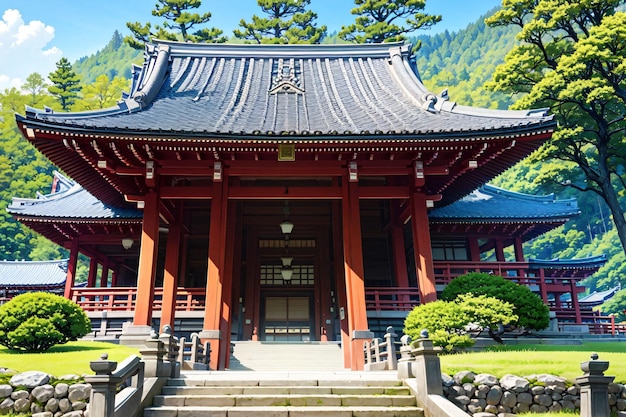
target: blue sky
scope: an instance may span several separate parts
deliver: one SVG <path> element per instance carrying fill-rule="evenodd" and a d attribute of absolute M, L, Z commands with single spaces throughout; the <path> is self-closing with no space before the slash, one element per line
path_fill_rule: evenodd
<path fill-rule="evenodd" d="M 127 36 L 126 22 L 133 21 L 144 23 L 152 19 L 151 12 L 156 2 L 152 0 L 106 0 L 102 1 L 56 0 L 0 0 L 0 91 L 11 86 L 19 87 L 28 75 L 35 72 L 45 75 L 54 70 L 56 62 L 63 56 L 74 62 L 82 56 L 91 55 L 106 45 L 116 29 Z M 496 6 L 500 5 L 500 0 L 427 0 L 427 12 L 442 15 L 442 21 L 431 30 L 416 32 L 435 33 L 446 30 L 455 31 L 462 29 Z M 231 0 L 226 2 L 215 0 L 203 0 L 201 11 L 211 11 L 213 16 L 209 25 L 221 28 L 229 37 L 241 18 L 249 20 L 252 15 L 261 12 L 255 0 Z M 311 9 L 317 12 L 319 25 L 326 24 L 331 32 L 355 20 L 349 11 L 355 4 L 350 0 L 311 0 Z"/>

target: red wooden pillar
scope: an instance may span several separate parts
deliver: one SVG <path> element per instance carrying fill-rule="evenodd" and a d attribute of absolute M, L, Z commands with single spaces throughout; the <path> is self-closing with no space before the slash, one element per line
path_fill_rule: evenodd
<path fill-rule="evenodd" d="M 548 297 L 547 286 L 545 278 L 545 270 L 541 267 L 539 271 L 540 279 L 540 291 L 543 302 L 547 305 L 549 304 Z"/>
<path fill-rule="evenodd" d="M 96 279 L 98 268 L 98 262 L 96 258 L 92 257 L 90 260 L 89 273 L 88 271 L 87 287 L 90 288 L 95 288 L 96 286 Z"/>
<path fill-rule="evenodd" d="M 133 326 L 151 326 L 154 294 L 154 289 L 156 268 L 158 251 L 159 223 L 159 201 L 157 193 L 153 191 L 145 195 L 142 227 L 141 244 L 139 258 L 137 285 L 137 298 L 133 321 Z"/>
<path fill-rule="evenodd" d="M 341 261 L 344 255 L 341 252 L 341 247 L 338 245 L 334 245 L 334 269 L 336 280 L 336 291 L 337 301 L 336 305 L 340 310 L 334 315 L 339 317 L 340 331 L 341 340 L 344 359 L 344 368 L 351 368 L 351 356 L 350 333 L 348 322 L 345 313 L 345 305 L 347 308 L 346 285 L 345 277 L 342 281 L 339 277 L 345 276 L 344 265 Z M 332 220 L 333 226 L 332 233 L 334 242 L 341 242 L 342 236 L 340 225 L 342 224 L 340 212 L 341 208 L 339 201 L 332 201 Z"/>
<path fill-rule="evenodd" d="M 64 293 L 64 297 L 71 300 L 72 294 L 71 290 L 75 283 L 77 267 L 79 241 L 78 243 L 78 237 L 75 237 L 72 241 L 70 252 L 70 255 L 68 263 Z"/>
<path fill-rule="evenodd" d="M 437 297 L 433 262 L 427 208 L 426 197 L 424 193 L 414 192 L 411 195 L 411 205 L 412 215 L 411 220 L 414 248 L 414 252 L 419 292 L 420 296 L 420 303 L 424 304 L 431 301 L 435 301 Z"/>
<path fill-rule="evenodd" d="M 523 249 L 523 243 L 521 238 L 520 237 L 516 237 L 514 242 L 515 260 L 518 262 L 523 262 L 525 261 Z"/>
<path fill-rule="evenodd" d="M 346 285 L 347 312 L 351 343 L 351 370 L 364 370 L 363 339 L 372 338 L 368 326 L 365 299 L 364 272 L 363 261 L 359 203 L 358 194 L 358 183 L 349 181 L 347 177 L 344 177 L 343 186 L 343 203 L 342 207 L 344 254 L 344 269 Z"/>
<path fill-rule="evenodd" d="M 582 323 L 582 318 L 579 304 L 578 299 L 578 294 L 576 290 L 576 282 L 574 279 L 570 279 L 570 282 L 572 305 L 574 309 L 575 313 L 576 323 Z"/>
<path fill-rule="evenodd" d="M 504 249 L 504 245 L 502 240 L 500 239 L 496 239 L 495 242 L 495 247 L 494 247 L 496 259 L 499 262 L 505 262 Z"/>
<path fill-rule="evenodd" d="M 226 200 L 225 202 L 228 207 L 228 211 L 231 215 L 227 219 L 225 238 L 223 245 L 223 266 L 224 264 L 222 306 L 220 326 L 220 332 L 221 336 L 220 343 L 219 369 L 224 369 L 228 368 L 230 360 L 231 320 L 233 297 L 233 263 L 235 248 L 234 243 L 236 239 L 235 234 L 235 230 L 237 217 L 233 214 L 236 212 L 236 202 Z M 226 262 L 227 258 L 231 262 Z"/>
<path fill-rule="evenodd" d="M 108 287 L 109 266 L 107 261 L 106 261 L 102 263 L 102 268 L 100 280 L 100 288 L 104 288 Z"/>
<path fill-rule="evenodd" d="M 481 259 L 480 253 L 480 249 L 477 237 L 470 237 L 469 240 L 470 260 L 476 262 L 480 261 Z"/>
<path fill-rule="evenodd" d="M 170 224 L 167 237 L 165 267 L 163 281 L 163 302 L 160 323 L 160 333 L 165 325 L 169 325 L 173 332 L 174 326 L 177 290 L 179 279 L 179 265 L 182 236 L 182 230 L 181 223 L 182 211 L 179 207 L 175 221 Z"/>
<path fill-rule="evenodd" d="M 396 280 L 395 284 L 399 287 L 408 288 L 409 286 L 408 272 L 406 260 L 406 255 L 402 225 L 403 225 L 399 217 L 401 212 L 396 201 L 391 201 L 391 235 L 393 251 L 395 275 Z"/>
<path fill-rule="evenodd" d="M 219 369 L 219 363 L 221 344 L 221 326 L 223 302 L 224 266 L 224 243 L 226 239 L 226 231 L 228 187 L 228 178 L 220 182 L 213 182 L 213 193 L 211 204 L 208 259 L 206 294 L 206 306 L 204 318 L 203 330 L 200 335 L 202 339 L 209 339 L 211 346 L 210 369 Z"/>

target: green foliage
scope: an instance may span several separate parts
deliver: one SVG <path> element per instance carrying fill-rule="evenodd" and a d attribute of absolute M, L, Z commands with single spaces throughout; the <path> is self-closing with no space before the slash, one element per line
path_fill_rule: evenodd
<path fill-rule="evenodd" d="M 487 19 L 487 23 L 494 26 L 512 25 L 520 28 L 519 39 L 523 42 L 509 52 L 504 63 L 497 68 L 489 87 L 496 91 L 524 94 L 516 104 L 516 108 L 550 107 L 560 126 L 551 139 L 538 153 L 538 157 L 553 163 L 542 166 L 544 180 L 598 195 L 604 200 L 611 213 L 623 250 L 626 251 L 626 220 L 624 216 L 626 205 L 619 197 L 626 194 L 626 183 L 624 179 L 624 138 L 626 102 L 626 14 L 616 10 L 624 4 L 624 0 L 590 1 L 574 3 L 564 1 L 542 0 L 518 2 L 505 0 L 502 9 Z"/>
<path fill-rule="evenodd" d="M 491 79 L 494 70 L 499 63 L 503 62 L 506 52 L 517 44 L 515 37 L 517 32 L 514 28 L 506 27 L 488 27 L 483 20 L 486 16 L 482 16 L 477 22 L 468 24 L 466 28 L 455 33 L 447 31 L 433 35 L 420 35 L 410 39 L 412 43 L 421 45 L 415 54 L 416 60 L 416 66 L 419 71 L 421 79 L 429 90 L 438 93 L 446 89 L 451 100 L 460 104 L 480 107 L 506 109 L 513 103 L 514 99 L 510 94 L 490 91 L 485 88 L 484 84 Z"/>
<path fill-rule="evenodd" d="M 420 338 L 420 332 L 424 329 L 428 330 L 430 338 L 435 346 L 442 347 L 445 352 L 450 352 L 472 346 L 474 341 L 469 333 L 474 331 L 478 334 L 488 328 L 493 329 L 517 320 L 517 316 L 513 315 L 513 305 L 495 298 L 482 295 L 477 297 L 470 294 L 463 294 L 453 301 L 446 301 L 440 300 L 415 307 L 406 317 L 404 332 L 414 340 Z"/>
<path fill-rule="evenodd" d="M 0 344 L 10 349 L 31 352 L 42 352 L 57 344 L 62 344 L 75 340 L 86 335 L 91 329 L 90 321 L 82 309 L 76 303 L 61 296 L 40 292 L 35 292 L 19 295 L 0 307 Z"/>
<path fill-rule="evenodd" d="M 541 330 L 547 328 L 549 324 L 549 309 L 538 296 L 525 286 L 519 285 L 500 276 L 483 273 L 469 273 L 469 274 L 457 277 L 448 284 L 442 293 L 441 299 L 445 301 L 452 301 L 462 294 L 484 295 L 495 298 L 514 305 L 513 315 L 517 316 L 517 320 L 510 323 L 531 330 Z"/>
<path fill-rule="evenodd" d="M 406 39 L 407 34 L 420 29 L 426 29 L 441 21 L 441 15 L 430 15 L 423 12 L 425 5 L 425 0 L 354 0 L 356 6 L 350 13 L 357 16 L 353 25 L 343 26 L 338 36 L 345 40 L 358 43 L 375 43 L 400 41 Z"/>
<path fill-rule="evenodd" d="M 428 330 L 429 336 L 435 346 L 440 346 L 445 352 L 451 352 L 457 349 L 463 349 L 473 345 L 474 341 L 469 334 L 462 333 L 467 322 L 464 316 L 462 308 L 459 304 L 438 300 L 436 301 L 420 305 L 409 312 L 405 320 L 404 327 L 404 333 L 408 335 L 414 340 L 418 339 L 422 330 Z"/>
<path fill-rule="evenodd" d="M 313 44 L 320 43 L 326 34 L 326 26 L 316 27 L 314 22 L 317 18 L 317 14 L 310 10 L 305 9 L 310 5 L 310 0 L 256 0 L 266 17 L 252 16 L 252 20 L 248 22 L 242 19 L 239 24 L 242 30 L 236 29 L 233 32 L 236 38 L 242 39 L 256 43 L 285 44 L 295 44 L 304 43 Z"/>
<path fill-rule="evenodd" d="M 112 106 L 122 97 L 122 92 L 129 87 L 129 81 L 121 77 L 117 77 L 112 80 L 109 79 L 108 76 L 103 74 L 97 77 L 94 83 L 83 86 L 82 91 L 82 97 L 77 102 L 73 110 L 79 111 L 84 110 L 92 110 L 101 109 Z"/>
<path fill-rule="evenodd" d="M 134 49 L 127 44 L 123 42 L 123 38 L 119 32 L 115 31 L 110 41 L 103 49 L 92 55 L 79 59 L 74 65 L 75 72 L 81 77 L 82 81 L 86 84 L 95 82 L 97 77 L 101 75 L 106 75 L 111 80 L 120 77 L 126 79 L 130 79 L 132 75 L 132 64 L 136 64 L 140 65 L 143 61 L 142 51 Z"/>
<path fill-rule="evenodd" d="M 48 90 L 52 95 L 56 97 L 63 110 L 68 111 L 78 98 L 79 85 L 80 79 L 77 74 L 73 71 L 72 66 L 66 58 L 62 58 L 56 64 L 57 69 L 53 72 L 49 74 L 49 78 L 53 85 L 49 86 Z"/>
<path fill-rule="evenodd" d="M 192 33 L 191 29 L 198 25 L 206 24 L 213 16 L 208 12 L 202 14 L 191 12 L 201 6 L 201 0 L 158 0 L 152 12 L 153 16 L 165 18 L 162 26 L 156 25 L 153 29 L 151 24 L 147 23 L 143 25 L 139 22 L 128 22 L 127 26 L 132 34 L 124 39 L 132 48 L 143 50 L 145 43 L 150 42 L 152 38 L 167 40 L 176 40 L 193 42 L 222 43 L 228 39 L 222 35 L 223 31 L 216 28 L 202 28 Z"/>

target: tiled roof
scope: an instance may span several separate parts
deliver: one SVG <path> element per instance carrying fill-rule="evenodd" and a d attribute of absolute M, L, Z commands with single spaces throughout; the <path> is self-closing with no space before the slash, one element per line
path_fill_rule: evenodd
<path fill-rule="evenodd" d="M 579 210 L 576 199 L 568 199 L 558 200 L 552 195 L 537 196 L 509 191 L 487 184 L 463 198 L 447 206 L 433 210 L 428 214 L 431 221 L 447 222 L 470 221 L 468 222 L 483 221 L 515 222 L 522 220 L 558 220 L 566 219 L 579 214 Z"/>
<path fill-rule="evenodd" d="M 579 299 L 579 303 L 583 304 L 586 306 L 594 306 L 599 305 L 610 299 L 620 290 L 621 290 L 621 286 L 617 285 L 619 286 L 603 291 L 595 291 L 590 294 L 583 297 Z"/>
<path fill-rule="evenodd" d="M 564 259 L 556 258 L 548 260 L 544 259 L 528 258 L 529 267 L 533 268 L 556 269 L 596 269 L 601 267 L 606 263 L 607 259 L 606 254 L 601 254 L 603 255 L 592 256 L 584 258 L 572 259 Z"/>
<path fill-rule="evenodd" d="M 445 91 L 436 96 L 425 88 L 410 62 L 410 45 L 399 44 L 345 45 L 263 45 L 197 44 L 157 41 L 148 50 L 148 57 L 142 71 L 136 74 L 134 85 L 128 97 L 113 108 L 79 113 L 57 113 L 28 109 L 26 119 L 43 122 L 50 127 L 56 125 L 99 132 L 150 133 L 161 135 L 196 135 L 194 140 L 209 141 L 216 137 L 249 138 L 279 135 L 308 136 L 308 140 L 349 138 L 385 140 L 396 140 L 403 138 L 454 140 L 458 134 L 468 138 L 474 134 L 497 133 L 517 133 L 543 126 L 554 127 L 554 122 L 544 109 L 533 111 L 510 111 L 479 109 L 457 105 L 448 99 Z"/>
<path fill-rule="evenodd" d="M 36 198 L 13 198 L 11 203 L 6 210 L 13 215 L 53 218 L 106 220 L 119 219 L 141 219 L 143 215 L 140 210 L 117 208 L 104 204 L 78 184 L 56 172 L 54 183 L 58 185 L 56 191 L 46 195 L 38 194 Z"/>
<path fill-rule="evenodd" d="M 65 285 L 68 261 L 68 259 L 44 261 L 0 261 L 0 289 L 43 289 L 48 288 L 61 287 Z"/>

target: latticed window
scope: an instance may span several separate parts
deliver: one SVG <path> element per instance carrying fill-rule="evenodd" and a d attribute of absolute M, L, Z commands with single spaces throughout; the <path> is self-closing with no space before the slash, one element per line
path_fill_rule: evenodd
<path fill-rule="evenodd" d="M 467 246 L 465 241 L 432 241 L 431 245 L 432 249 L 433 260 L 438 261 L 458 261 L 469 260 Z"/>
<path fill-rule="evenodd" d="M 260 284 L 270 286 L 281 286 L 285 285 L 296 286 L 310 286 L 314 285 L 314 265 L 292 265 L 293 273 L 290 280 L 284 280 L 281 274 L 282 265 L 261 265 L 260 276 Z"/>

